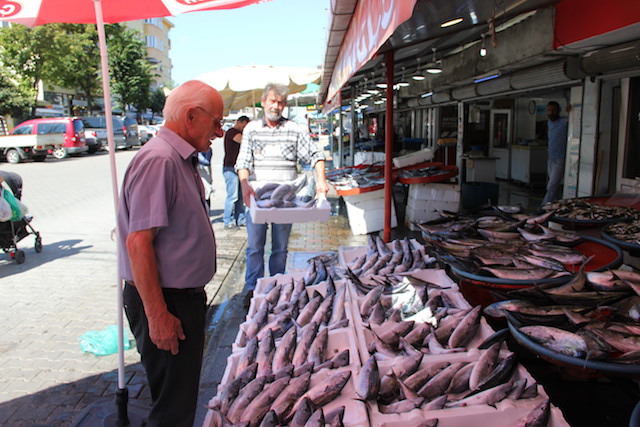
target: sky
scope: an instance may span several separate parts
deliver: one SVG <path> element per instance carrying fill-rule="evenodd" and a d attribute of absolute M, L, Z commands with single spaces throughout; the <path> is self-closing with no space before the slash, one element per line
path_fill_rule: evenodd
<path fill-rule="evenodd" d="M 329 0 L 272 0 L 265 3 L 229 10 L 188 13 L 168 18 L 175 26 L 169 33 L 171 42 L 170 57 L 172 61 L 172 80 L 177 84 L 181 84 L 204 73 L 240 65 L 265 65 L 314 68 L 323 67 L 327 33 Z"/>

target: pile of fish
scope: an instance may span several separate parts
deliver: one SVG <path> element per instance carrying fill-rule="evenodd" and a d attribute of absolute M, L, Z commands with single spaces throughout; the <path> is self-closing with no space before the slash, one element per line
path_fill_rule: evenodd
<path fill-rule="evenodd" d="M 369 292 L 370 288 L 361 286 L 363 282 L 367 282 L 367 278 L 374 276 L 382 276 L 395 275 L 429 267 L 435 263 L 436 259 L 426 254 L 425 247 L 417 242 L 414 244 L 407 238 L 394 240 L 388 244 L 377 234 L 368 234 L 368 251 L 357 257 L 347 266 L 350 271 L 349 275 L 352 280 L 356 277 L 354 281 L 359 290 L 363 293 Z"/>
<path fill-rule="evenodd" d="M 472 407 L 482 405 L 494 406 L 504 400 L 514 401 L 538 398 L 538 387 L 535 381 L 517 362 L 513 353 L 501 350 L 502 342 L 496 342 L 472 358 L 461 359 L 452 361 L 429 361 L 427 356 L 418 355 L 397 357 L 391 362 L 378 362 L 374 354 L 363 365 L 355 379 L 355 392 L 358 399 L 370 402 L 372 407 L 371 424 L 376 425 L 385 419 L 385 415 L 402 414 L 418 409 L 421 418 L 434 420 L 429 425 L 436 425 L 436 420 L 445 413 L 439 411 L 444 409 Z M 524 411 L 524 419 L 533 420 L 535 411 Z M 550 409 L 548 399 L 543 399 L 548 403 L 543 411 L 547 415 L 542 417 L 548 419 Z M 530 402 L 528 407 L 535 406 L 535 402 Z"/>
<path fill-rule="evenodd" d="M 338 169 L 326 173 L 326 180 L 333 185 L 337 191 L 344 191 L 357 188 L 366 188 L 384 184 L 385 182 L 381 167 L 377 166 L 370 166 L 366 167 L 350 167 Z"/>
<path fill-rule="evenodd" d="M 316 199 L 312 199 L 308 196 L 299 197 L 298 195 L 305 187 L 307 183 L 307 176 L 303 174 L 293 181 L 282 183 L 272 183 L 274 182 L 264 183 L 255 189 L 256 197 L 256 203 L 259 208 L 295 208 L 299 207 L 310 208 L 315 206 Z"/>
<path fill-rule="evenodd" d="M 341 425 L 344 409 L 335 413 L 323 413 L 322 406 L 338 397 L 350 378 L 351 370 L 338 370 L 351 364 L 351 348 L 339 349 L 330 347 L 333 333 L 349 325 L 345 307 L 346 289 L 341 283 L 337 287 L 331 275 L 325 275 L 321 282 L 317 275 L 312 280 L 292 277 L 281 283 L 274 279 L 260 289 L 261 293 L 253 299 L 249 319 L 241 325 L 241 330 L 236 341 L 237 348 L 228 361 L 229 381 L 210 403 L 216 425 L 303 425 L 313 416 L 322 417 L 328 425 Z"/>
<path fill-rule="evenodd" d="M 425 237 L 439 259 L 467 273 L 516 281 L 533 281 L 568 276 L 587 260 L 584 254 L 572 248 L 582 240 L 581 236 L 573 232 L 551 229 L 543 225 L 552 213 L 541 215 L 514 215 L 507 217 L 503 212 L 500 216 L 490 215 L 475 218 L 457 217 L 418 225 Z"/>
<path fill-rule="evenodd" d="M 604 272 L 585 272 L 581 269 L 568 283 L 562 285 L 540 286 L 508 292 L 502 296 L 509 299 L 497 302 L 485 308 L 485 313 L 493 317 L 503 317 L 507 312 L 516 323 L 523 325 L 519 330 L 533 340 L 554 351 L 572 357 L 628 364 L 640 364 L 640 273 L 624 270 L 612 270 Z"/>
<path fill-rule="evenodd" d="M 640 245 L 640 220 L 634 220 L 632 221 L 626 221 L 613 223 L 603 227 L 602 232 L 607 234 L 609 236 L 620 241 L 635 245 Z"/>
<path fill-rule="evenodd" d="M 608 206 L 591 202 L 585 199 L 577 198 L 565 199 L 546 203 L 541 209 L 549 212 L 553 211 L 555 217 L 559 218 L 582 221 L 603 221 L 626 218 L 638 218 L 640 215 L 640 211 L 630 207 Z"/>

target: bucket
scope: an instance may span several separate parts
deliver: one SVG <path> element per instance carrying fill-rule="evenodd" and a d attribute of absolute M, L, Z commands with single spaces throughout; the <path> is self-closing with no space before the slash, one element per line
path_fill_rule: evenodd
<path fill-rule="evenodd" d="M 479 182 L 469 182 L 467 183 L 462 183 L 461 186 L 460 205 L 461 209 L 469 211 L 479 208 L 488 203 L 495 205 L 498 203 L 499 189 L 499 183 Z"/>

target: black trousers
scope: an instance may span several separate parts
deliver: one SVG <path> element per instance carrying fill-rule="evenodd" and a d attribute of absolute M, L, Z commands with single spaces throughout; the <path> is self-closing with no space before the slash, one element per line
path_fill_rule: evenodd
<path fill-rule="evenodd" d="M 192 427 L 194 422 L 203 354 L 206 304 L 206 295 L 203 289 L 186 291 L 164 289 L 163 294 L 169 311 L 181 321 L 186 339 L 179 342 L 179 352 L 175 356 L 169 351 L 159 350 L 150 339 L 148 323 L 141 299 L 135 287 L 126 282 L 123 293 L 124 307 L 132 331 L 135 337 L 143 366 L 146 372 L 153 403 L 149 416 L 148 425 L 155 427 L 165 426 L 170 427 Z"/>

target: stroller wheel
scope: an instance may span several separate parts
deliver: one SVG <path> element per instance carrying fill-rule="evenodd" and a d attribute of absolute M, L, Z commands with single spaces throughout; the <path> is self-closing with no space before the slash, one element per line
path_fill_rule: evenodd
<path fill-rule="evenodd" d="M 17 264 L 21 264 L 25 262 L 25 258 L 26 258 L 24 251 L 21 250 L 17 250 L 15 253 L 15 258 L 14 258 Z"/>
<path fill-rule="evenodd" d="M 41 252 L 43 248 L 42 241 L 40 237 L 37 237 L 35 240 L 34 250 L 38 253 L 40 253 Z"/>

